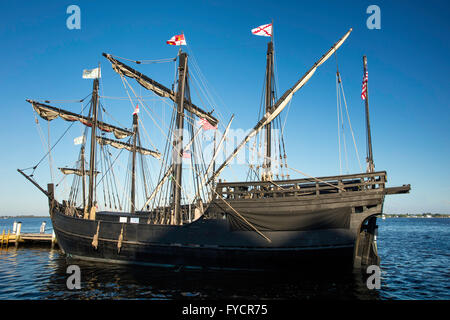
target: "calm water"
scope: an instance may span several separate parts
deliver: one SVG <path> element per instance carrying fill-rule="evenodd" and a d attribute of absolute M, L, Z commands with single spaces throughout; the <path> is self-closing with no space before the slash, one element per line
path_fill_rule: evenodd
<path fill-rule="evenodd" d="M 381 290 L 368 290 L 361 274 L 334 273 L 332 267 L 319 274 L 304 271 L 289 275 L 207 272 L 159 269 L 144 267 L 131 267 L 76 261 L 67 261 L 59 251 L 46 248 L 10 248 L 6 250 L 0 250 L 0 300 L 9 299 L 109 299 L 113 298 L 128 299 L 270 299 L 351 299 L 368 300 L 379 299 L 383 300 L 412 299 L 450 299 L 450 268 L 450 219 L 397 219 L 379 220 L 378 250 L 381 257 L 382 279 Z M 81 290 L 69 290 L 66 286 L 67 276 L 66 271 L 68 264 L 78 264 L 81 270 Z M 52 233 L 50 219 L 34 218 L 21 219 L 23 232 L 38 232 L 42 221 L 47 221 L 46 233 Z M 0 232 L 4 229 L 12 229 L 13 219 L 2 219 L 0 223 Z"/>

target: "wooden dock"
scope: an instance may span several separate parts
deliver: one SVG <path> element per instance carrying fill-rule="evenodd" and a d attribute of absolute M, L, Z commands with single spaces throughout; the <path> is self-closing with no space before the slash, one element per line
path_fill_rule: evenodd
<path fill-rule="evenodd" d="M 21 246 L 47 246 L 53 248 L 58 245 L 57 244 L 54 234 L 44 233 L 26 233 L 20 234 L 12 233 L 9 229 L 6 233 L 4 229 L 0 237 L 0 248 L 3 249 L 8 248 L 8 246 L 13 245 L 16 247 Z"/>

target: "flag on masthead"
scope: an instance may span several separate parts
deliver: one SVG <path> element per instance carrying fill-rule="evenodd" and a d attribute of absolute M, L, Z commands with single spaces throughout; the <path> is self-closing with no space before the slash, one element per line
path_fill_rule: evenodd
<path fill-rule="evenodd" d="M 272 35 L 272 23 L 268 24 L 265 24 L 251 30 L 251 31 L 254 35 L 271 37 Z"/>
<path fill-rule="evenodd" d="M 140 113 L 139 112 L 139 106 L 137 103 L 135 110 L 134 109 L 133 115 Z"/>
<path fill-rule="evenodd" d="M 167 44 L 172 45 L 186 45 L 186 43 L 185 39 L 184 34 L 179 34 L 181 35 L 176 35 L 171 38 L 171 39 L 166 41 Z"/>
<path fill-rule="evenodd" d="M 83 73 L 82 78 L 87 79 L 94 79 L 99 78 L 101 77 L 101 73 L 100 68 L 96 68 L 94 69 L 87 69 L 83 70 Z"/>

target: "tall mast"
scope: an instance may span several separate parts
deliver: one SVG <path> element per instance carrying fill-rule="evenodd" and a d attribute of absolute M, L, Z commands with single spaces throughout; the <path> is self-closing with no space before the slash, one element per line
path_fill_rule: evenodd
<path fill-rule="evenodd" d="M 273 41 L 271 36 L 271 40 L 268 44 L 267 53 L 266 76 L 265 99 L 265 113 L 272 112 L 273 94 L 272 88 L 273 66 Z M 262 180 L 272 180 L 271 163 L 271 123 L 268 123 L 265 127 L 265 154 L 263 167 L 264 171 L 262 176 Z"/>
<path fill-rule="evenodd" d="M 96 176 L 94 173 L 95 171 L 95 165 L 96 139 L 97 117 L 98 89 L 99 81 L 97 77 L 93 82 L 92 105 L 92 118 L 91 135 L 90 158 L 89 181 L 88 209 L 90 210 L 93 206 L 94 192 L 94 183 Z"/>
<path fill-rule="evenodd" d="M 83 144 L 81 148 L 81 163 L 82 181 L 82 188 L 83 196 L 82 194 L 83 202 L 83 208 L 87 207 L 86 206 L 86 202 L 85 195 L 86 195 L 85 188 L 86 181 L 85 180 L 86 175 L 85 170 L 85 148 L 84 141 Z M 83 136 L 83 140 L 84 140 L 84 134 Z"/>
<path fill-rule="evenodd" d="M 372 149 L 371 132 L 370 128 L 369 109 L 369 104 L 368 85 L 368 81 L 366 81 L 366 89 L 365 106 L 366 117 L 367 139 L 367 156 L 366 160 L 368 165 L 367 168 L 367 172 L 374 172 L 374 166 Z M 363 57 L 364 77 L 366 77 L 367 73 L 367 59 L 365 55 Z"/>
<path fill-rule="evenodd" d="M 174 224 L 181 224 L 181 196 L 182 174 L 182 158 L 184 118 L 184 108 L 187 67 L 187 53 L 182 52 L 180 47 L 179 57 L 178 78 L 178 86 L 176 98 L 177 111 L 174 134 L 173 137 L 173 164 L 174 178 L 172 181 L 172 214 L 174 218 Z"/>
<path fill-rule="evenodd" d="M 136 155 L 137 145 L 138 123 L 138 117 L 137 112 L 133 112 L 133 134 L 134 132 L 133 139 L 132 160 L 132 170 L 131 179 L 132 177 L 131 186 L 131 213 L 135 213 L 135 191 L 136 169 Z"/>
<path fill-rule="evenodd" d="M 212 180 L 219 176 L 222 171 L 229 165 L 232 160 L 239 152 L 259 131 L 263 129 L 265 125 L 273 121 L 282 111 L 291 100 L 294 94 L 304 86 L 311 78 L 319 66 L 329 59 L 329 57 L 337 51 L 349 36 L 352 30 L 351 28 L 347 33 L 326 52 L 295 84 L 295 85 L 286 91 L 274 104 L 270 113 L 264 115 L 257 123 L 254 127 L 243 139 L 239 144 L 208 180 L 206 184 L 210 184 Z"/>

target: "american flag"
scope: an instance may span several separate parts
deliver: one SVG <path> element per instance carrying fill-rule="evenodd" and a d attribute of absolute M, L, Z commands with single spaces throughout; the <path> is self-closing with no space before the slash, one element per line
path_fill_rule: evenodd
<path fill-rule="evenodd" d="M 214 126 L 209 123 L 206 119 L 202 118 L 198 121 L 198 123 L 201 127 L 202 125 L 203 130 L 213 130 L 217 129 L 217 126 Z"/>
<path fill-rule="evenodd" d="M 185 150 L 184 152 L 183 150 L 182 158 L 190 159 L 191 157 L 191 151 L 189 150 Z"/>
<path fill-rule="evenodd" d="M 368 73 L 366 70 L 366 72 L 363 79 L 362 88 L 361 98 L 364 100 L 366 99 L 367 95 L 367 87 L 368 77 Z"/>

